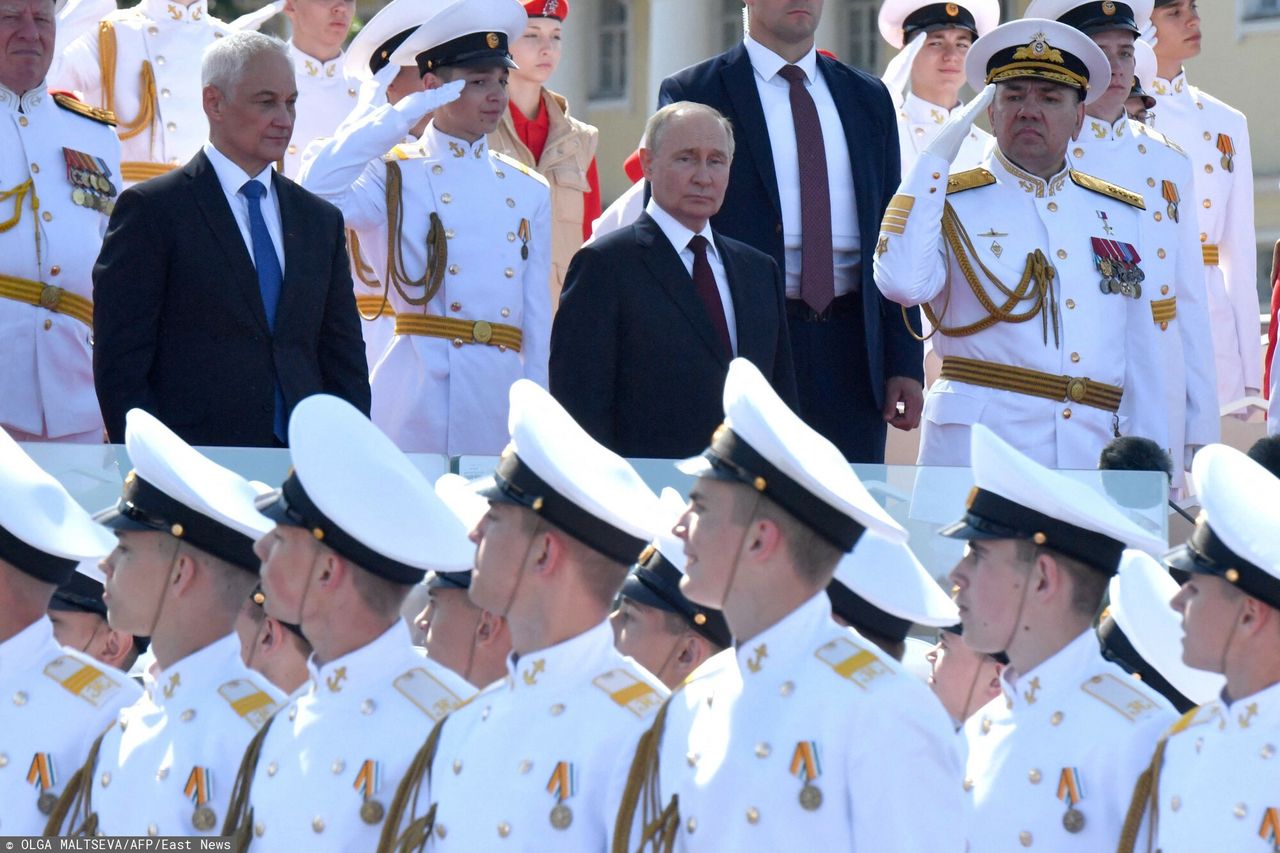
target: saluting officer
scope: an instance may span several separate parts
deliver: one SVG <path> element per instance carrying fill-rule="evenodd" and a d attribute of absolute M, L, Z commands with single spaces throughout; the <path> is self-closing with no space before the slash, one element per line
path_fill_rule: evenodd
<path fill-rule="evenodd" d="M 63 790 L 101 730 L 114 723 L 119 710 L 137 699 L 141 690 L 122 673 L 56 642 L 46 611 L 55 588 L 71 579 L 78 561 L 101 558 L 114 547 L 110 532 L 92 520 L 55 479 L 39 468 L 5 432 L 0 429 L 0 486 L 6 499 L 0 501 L 0 594 L 6 605 L 0 608 L 0 690 L 6 701 L 0 704 L 0 830 L 11 835 L 39 835 Z"/>
<path fill-rule="evenodd" d="M 145 695 L 121 713 L 119 723 L 103 733 L 67 789 L 46 829 L 46 835 L 213 835 L 225 814 L 240 753 L 285 697 L 283 693 L 244 665 L 233 626 L 236 616 L 257 583 L 258 564 L 252 544 L 272 523 L 254 509 L 255 490 L 245 479 L 202 456 L 149 413 L 135 408 L 126 415 L 126 447 L 133 465 L 117 505 L 99 518 L 119 537 L 117 546 L 104 562 L 109 623 L 118 630 L 149 637 L 156 663 L 144 674 Z"/>
<path fill-rule="evenodd" d="M 1122 1 L 1034 0 L 1026 16 L 1058 20 L 1083 32 L 1103 50 L 1111 65 L 1111 78 L 1104 94 L 1087 106 L 1083 130 L 1071 146 L 1070 159 L 1075 167 L 1116 184 L 1141 190 L 1148 205 L 1141 217 L 1139 252 L 1146 278 L 1142 301 L 1150 306 L 1150 321 L 1134 332 L 1154 335 L 1165 356 L 1161 373 L 1144 377 L 1144 382 L 1164 383 L 1168 418 L 1168 452 L 1175 461 L 1172 485 L 1182 487 L 1194 450 L 1219 440 L 1220 431 L 1207 298 L 1194 215 L 1183 201 L 1195 195 L 1190 162 L 1179 147 L 1154 130 L 1127 117 L 1125 106 L 1136 82 L 1136 38 L 1150 24 L 1151 0 Z M 1121 407 L 1122 417 L 1131 413 L 1132 400 Z"/>
<path fill-rule="evenodd" d="M 520 377 L 547 384 L 551 314 L 549 290 L 551 201 L 546 180 L 524 165 L 490 150 L 486 139 L 507 109 L 508 42 L 523 33 L 528 18 L 517 0 L 450 0 L 433 8 L 427 18 L 388 58 L 392 67 L 415 61 L 427 90 L 374 110 L 344 128 L 318 152 L 303 183 L 342 209 L 349 228 L 382 234 L 365 242 L 394 246 L 380 274 L 396 315 L 396 335 L 372 374 L 373 419 L 403 450 L 451 454 L 498 454 L 506 442 L 507 388 Z M 417 144 L 395 147 L 418 120 L 434 109 L 433 118 Z"/>
<path fill-rule="evenodd" d="M 1193 709 L 1180 719 L 1156 747 L 1150 767 L 1135 789 L 1120 853 L 1153 849 L 1174 853 L 1210 850 L 1271 853 L 1280 847 L 1280 787 L 1277 783 L 1277 745 L 1280 741 L 1280 537 L 1280 480 L 1238 450 L 1216 444 L 1198 453 L 1191 472 L 1204 510 L 1191 539 L 1165 556 L 1167 564 L 1186 581 L 1171 601 L 1183 624 L 1182 661 L 1188 666 L 1226 675 L 1220 698 Z"/>
<path fill-rule="evenodd" d="M 0 21 L 0 38 L 8 47 L 0 56 L 0 340 L 5 341 L 6 356 L 0 360 L 0 424 L 17 440 L 51 440 L 101 444 L 104 425 L 94 390 L 92 369 L 93 319 L 91 270 L 99 249 L 113 203 L 121 188 L 120 147 L 111 130 L 114 120 L 110 113 L 84 105 L 67 94 L 50 94 L 45 81 L 55 48 L 54 0 L 6 0 L 6 13 Z"/>
<path fill-rule="evenodd" d="M 1196 214 L 1207 287 L 1219 402 L 1224 405 L 1259 393 L 1262 386 L 1262 350 L 1259 336 L 1253 170 L 1246 115 L 1189 83 L 1183 64 L 1201 52 L 1200 18 L 1194 0 L 1156 0 L 1152 18 L 1156 31 L 1157 77 L 1152 87 L 1156 99 L 1154 127 L 1184 149 L 1192 163 L 1195 195 L 1184 197 L 1183 204 Z"/>
<path fill-rule="evenodd" d="M 865 638 L 834 623 L 826 590 L 840 557 L 871 530 L 902 543 L 906 534 L 867 492 L 835 446 L 807 425 L 780 399 L 757 368 L 744 358 L 730 364 L 723 396 L 725 420 L 702 455 L 680 464 L 681 471 L 698 476 L 675 532 L 683 539 L 687 562 L 682 592 L 697 605 L 722 607 L 736 646 L 711 659 L 674 693 L 636 753 L 614 838 L 614 851 L 641 849 L 627 839 L 638 833 L 657 850 L 778 850 L 791 848 L 799 837 L 810 850 L 963 850 L 961 764 L 954 733 L 941 706 L 922 683 Z M 899 807 L 910 799 L 930 804 L 918 813 Z"/>
<path fill-rule="evenodd" d="M 1161 695 L 1102 657 L 1091 623 L 1126 546 L 1161 551 L 1164 543 L 1135 525 L 1100 493 L 1034 462 L 980 424 L 971 434 L 974 483 L 963 518 L 940 532 L 968 543 L 965 556 L 952 570 L 966 643 L 977 652 L 1006 654 L 1010 662 L 1001 675 L 1002 693 L 969 719 L 964 729 L 968 755 L 964 789 L 971 801 L 968 842 L 974 851 L 1017 851 L 1034 845 L 1059 852 L 1112 850 L 1119 840 L 1125 800 L 1161 732 L 1177 717 Z"/>
<path fill-rule="evenodd" d="M 314 649 L 308 664 L 310 678 L 246 748 L 223 833 L 235 837 L 236 850 L 372 851 L 392 794 L 409 766 L 415 747 L 437 721 L 475 692 L 460 676 L 416 651 L 398 611 L 405 596 L 433 562 L 463 560 L 472 547 L 463 528 L 415 466 L 355 408 L 334 396 L 312 395 L 297 405 L 289 422 L 289 445 L 294 466 L 275 501 L 262 509 L 277 525 L 257 542 L 267 615 L 299 626 Z"/>
<path fill-rule="evenodd" d="M 1143 195 L 1071 167 L 1065 158 L 1069 142 L 1081 127 L 1085 108 L 1104 94 L 1112 74 L 1105 54 L 1078 30 L 1053 21 L 1026 19 L 1005 24 L 975 42 L 965 59 L 969 84 L 983 94 L 953 116 L 904 180 L 885 214 L 875 255 L 875 280 L 885 296 L 903 305 L 922 304 L 935 329 L 934 351 L 942 357 L 941 377 L 926 396 L 919 462 L 926 465 L 968 465 L 969 431 L 983 423 L 1042 464 L 1052 467 L 1092 468 L 1105 443 L 1118 434 L 1137 434 L 1166 445 L 1168 416 L 1160 375 L 1166 358 L 1150 328 L 1151 312 L 1142 295 L 1159 283 L 1148 280 L 1140 254 Z M 978 111 L 987 104 L 997 142 L 980 168 L 947 176 L 948 168 Z"/>

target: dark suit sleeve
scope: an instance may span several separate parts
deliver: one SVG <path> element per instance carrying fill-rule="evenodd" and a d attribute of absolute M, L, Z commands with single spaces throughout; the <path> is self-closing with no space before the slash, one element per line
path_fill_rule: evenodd
<path fill-rule="evenodd" d="M 592 437 L 607 447 L 615 446 L 615 408 L 617 367 L 620 329 L 618 325 L 620 292 L 616 285 L 617 269 L 610 270 L 607 258 L 595 247 L 587 247 L 575 254 L 569 266 L 558 310 L 553 321 L 549 370 L 550 392 Z"/>
<path fill-rule="evenodd" d="M 336 221 L 330 230 L 330 243 L 333 247 L 330 265 L 331 274 L 321 326 L 318 359 L 324 390 L 349 402 L 367 416 L 370 412 L 371 397 L 366 356 L 354 295 L 342 216 L 334 209 L 333 214 Z"/>
<path fill-rule="evenodd" d="M 779 321 L 779 332 L 771 384 L 783 401 L 794 411 L 799 412 L 799 401 L 792 354 L 785 298 L 785 280 L 776 262 L 769 258 L 769 265 L 773 275 Z"/>
<path fill-rule="evenodd" d="M 660 108 L 679 101 L 686 100 L 681 83 L 675 77 L 669 77 L 664 79 L 660 85 L 658 107 Z"/>
<path fill-rule="evenodd" d="M 108 228 L 92 274 L 94 303 L 94 343 L 93 365 L 96 390 L 110 442 L 124 442 L 125 414 L 134 407 L 157 411 L 149 377 L 155 356 L 161 311 L 164 303 L 168 248 L 162 213 L 153 209 L 157 201 L 131 189 L 120 195 L 109 221 Z"/>

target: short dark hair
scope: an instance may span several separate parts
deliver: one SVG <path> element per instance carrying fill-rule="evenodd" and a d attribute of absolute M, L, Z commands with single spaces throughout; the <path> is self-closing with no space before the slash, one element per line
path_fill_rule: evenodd
<path fill-rule="evenodd" d="M 1114 439 L 1105 446 L 1100 455 L 1098 467 L 1103 470 L 1160 471 L 1171 477 L 1173 472 L 1173 461 L 1168 453 L 1155 442 L 1147 438 L 1136 436 L 1123 436 Z"/>
<path fill-rule="evenodd" d="M 398 615 L 401 604 L 411 588 L 412 584 L 399 583 L 379 576 L 349 561 L 348 565 L 352 571 L 352 580 L 354 588 L 362 602 L 372 611 L 379 615 Z"/>
<path fill-rule="evenodd" d="M 755 505 L 754 518 L 769 520 L 779 527 L 789 553 L 801 578 L 806 581 L 825 587 L 829 582 L 842 555 L 842 551 L 776 502 L 764 495 L 760 495 Z M 743 524 L 748 524 L 753 520 L 748 515 L 756 493 L 744 484 L 734 484 L 736 518 Z"/>
<path fill-rule="evenodd" d="M 1262 437 L 1252 445 L 1247 452 L 1248 457 L 1259 464 L 1274 476 L 1280 478 L 1280 434 Z"/>
<path fill-rule="evenodd" d="M 1028 567 L 1032 566 L 1037 558 L 1043 554 L 1054 559 L 1058 566 L 1071 578 L 1072 592 L 1071 606 L 1076 612 L 1092 619 L 1100 610 L 1111 579 L 1107 574 L 1061 552 L 1051 548 L 1037 545 L 1028 540 L 1016 540 L 1016 551 L 1018 558 L 1026 563 Z"/>

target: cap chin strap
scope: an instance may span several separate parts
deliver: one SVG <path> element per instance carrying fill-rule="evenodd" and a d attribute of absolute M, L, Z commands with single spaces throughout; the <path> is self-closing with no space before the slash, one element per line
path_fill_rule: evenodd
<path fill-rule="evenodd" d="M 162 615 L 164 606 L 168 596 L 168 591 L 172 576 L 182 545 L 182 540 L 172 536 L 175 546 L 167 566 L 161 599 L 158 603 L 152 620 L 150 629 L 145 636 L 153 637 Z"/>
<path fill-rule="evenodd" d="M 507 619 L 521 584 L 529 558 L 537 539 L 543 533 L 543 519 L 535 514 L 535 526 L 529 537 L 524 554 L 518 568 L 516 579 L 503 610 L 500 615 Z"/>
<path fill-rule="evenodd" d="M 973 706 L 974 696 L 976 689 L 982 674 L 983 662 L 980 662 L 976 668 L 967 691 L 965 702 L 961 709 L 962 714 L 960 720 L 962 728 L 970 715 L 976 710 Z M 982 654 L 984 658 L 988 655 Z"/>
<path fill-rule="evenodd" d="M 312 583 L 313 578 L 324 546 L 322 542 L 318 539 L 313 538 L 314 546 L 312 560 L 308 570 L 307 578 L 298 608 L 297 618 L 294 623 L 302 630 L 302 615 L 305 610 L 305 605 Z"/>
<path fill-rule="evenodd" d="M 101 627 L 99 624 L 95 624 L 89 638 L 85 642 L 80 651 L 85 654 L 93 656 L 88 650 L 95 638 Z"/>
<path fill-rule="evenodd" d="M 1007 656 L 1009 649 L 1017 635 L 1022 622 L 1022 618 L 1031 584 L 1031 574 L 1035 567 L 1035 562 L 1034 558 L 1027 572 L 1026 581 L 1013 626 L 1004 646 L 1000 651 L 1004 652 Z"/>
<path fill-rule="evenodd" d="M 478 631 L 483 621 L 484 615 L 484 609 L 477 607 L 477 614 L 471 632 L 471 636 L 465 668 L 461 674 L 464 679 L 470 683 L 470 678 L 474 663 L 475 654 L 477 649 L 479 640 L 478 635 Z"/>
<path fill-rule="evenodd" d="M 1220 659 L 1219 667 L 1219 671 L 1225 675 L 1227 671 L 1227 658 L 1232 646 L 1240 616 L 1246 603 L 1242 600 L 1237 609 L 1232 621 L 1231 629 L 1224 644 Z"/>
<path fill-rule="evenodd" d="M 658 670 L 651 672 L 658 680 L 663 681 L 662 674 L 672 661 L 682 642 L 683 635 L 676 637 Z"/>
<path fill-rule="evenodd" d="M 252 646 L 248 658 L 245 662 L 246 669 L 253 670 L 253 663 L 262 638 L 263 633 L 266 627 L 266 620 L 271 618 L 265 614 L 265 607 L 264 610 L 264 617 L 262 622 L 256 628 Z"/>
<path fill-rule="evenodd" d="M 747 541 L 751 527 L 755 520 L 759 506 L 761 495 L 760 491 L 753 491 L 753 502 L 738 545 L 736 549 L 735 556 L 725 588 L 719 604 L 716 608 L 724 612 L 725 605 L 732 590 L 743 555 L 747 546 Z"/>

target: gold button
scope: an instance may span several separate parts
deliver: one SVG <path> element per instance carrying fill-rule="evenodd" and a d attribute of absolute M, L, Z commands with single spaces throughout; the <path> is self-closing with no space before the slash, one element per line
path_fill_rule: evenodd
<path fill-rule="evenodd" d="M 1239 819 L 1243 819 L 1247 813 L 1247 806 L 1243 803 L 1237 803 L 1233 809 L 1233 814 Z"/>
<path fill-rule="evenodd" d="M 457 275 L 460 269 L 459 265 L 455 263 L 449 266 L 448 270 L 451 275 Z"/>
<path fill-rule="evenodd" d="M 50 269 L 50 275 L 56 276 L 60 274 L 61 270 L 60 265 L 53 265 Z"/>
<path fill-rule="evenodd" d="M 1160 327 L 1162 331 L 1167 331 L 1168 327 L 1168 323 L 1167 321 L 1163 321 L 1160 323 Z"/>
<path fill-rule="evenodd" d="M 1080 360 L 1080 356 L 1078 352 L 1074 352 L 1070 355 L 1072 363 L 1078 363 Z"/>
<path fill-rule="evenodd" d="M 46 211 L 42 213 L 42 219 L 47 222 L 51 221 L 54 217 L 50 211 Z"/>
<path fill-rule="evenodd" d="M 532 769 L 532 762 L 527 759 L 521 761 L 518 767 L 518 772 L 521 774 L 527 774 Z"/>
<path fill-rule="evenodd" d="M 355 97 L 357 94 L 357 90 L 354 88 L 349 88 L 348 91 L 349 96 Z"/>
<path fill-rule="evenodd" d="M 147 828 L 147 835 L 150 837 L 158 837 L 158 826 L 154 823 L 150 823 Z"/>
<path fill-rule="evenodd" d="M 930 194 L 938 192 L 936 187 L 930 187 L 929 190 Z"/>
<path fill-rule="evenodd" d="M 171 769 L 167 766 L 160 768 L 157 773 L 156 777 L 158 781 L 163 781 L 169 774 L 170 770 Z"/>
<path fill-rule="evenodd" d="M 974 781 L 970 778 L 966 777 L 963 781 L 963 790 L 967 792 L 972 790 L 974 786 Z"/>
<path fill-rule="evenodd" d="M 507 232 L 507 238 L 508 242 L 514 242 L 517 236 L 512 232 Z"/>
<path fill-rule="evenodd" d="M 443 824 L 437 824 L 435 828 L 436 835 L 443 840 L 447 834 L 447 830 Z"/>
<path fill-rule="evenodd" d="M 940 178 L 941 177 L 940 173 L 935 171 L 936 172 L 932 173 L 932 178 L 936 180 Z"/>
<path fill-rule="evenodd" d="M 147 28 L 148 34 L 152 35 L 156 35 L 159 31 L 157 27 L 153 26 Z"/>
<path fill-rule="evenodd" d="M 793 682 L 787 681 L 780 686 L 780 695 L 786 697 L 792 695 L 795 686 Z"/>
<path fill-rule="evenodd" d="M 495 170 L 495 174 L 497 178 L 501 179 L 505 179 L 505 172 L 499 170 Z"/>
<path fill-rule="evenodd" d="M 1203 133 L 1203 138 L 1207 141 L 1211 140 L 1211 134 L 1207 131 Z"/>
<path fill-rule="evenodd" d="M 513 278 L 516 272 L 511 268 L 505 268 L 504 273 L 505 277 L 509 278 Z"/>
<path fill-rule="evenodd" d="M 501 838 L 505 838 L 509 836 L 511 831 L 511 825 L 505 821 L 498 824 L 497 831 Z"/>
<path fill-rule="evenodd" d="M 43 323 L 43 328 L 47 331 L 52 328 L 52 321 L 49 319 L 45 319 Z"/>
<path fill-rule="evenodd" d="M 259 822 L 255 822 L 254 827 L 254 833 L 256 837 L 262 837 L 265 832 L 265 827 L 263 823 Z"/>
<path fill-rule="evenodd" d="M 1154 220 L 1158 222 L 1162 221 L 1163 217 L 1161 212 L 1158 211 L 1153 214 Z"/>
<path fill-rule="evenodd" d="M 1147 180 L 1147 184 L 1150 188 L 1155 186 L 1155 182 L 1154 178 L 1149 177 Z"/>
<path fill-rule="evenodd" d="M 1073 299 L 1066 299 L 1066 307 L 1069 309 L 1074 309 L 1075 303 Z"/>
<path fill-rule="evenodd" d="M 1063 409 L 1062 417 L 1065 419 L 1070 419 L 1072 415 L 1072 412 L 1070 408 Z"/>
<path fill-rule="evenodd" d="M 511 198 L 507 198 L 506 201 L 508 208 L 515 208 L 516 204 L 515 200 Z"/>
<path fill-rule="evenodd" d="M 1051 212 L 1056 212 L 1058 209 L 1058 205 L 1054 202 L 1049 202 L 1047 205 L 1047 209 Z"/>
<path fill-rule="evenodd" d="M 1161 287 L 1161 295 L 1167 295 L 1169 291 L 1169 289 L 1168 285 L 1165 285 Z"/>
<path fill-rule="evenodd" d="M 1207 235 L 1205 232 L 1201 232 L 1199 238 L 1201 243 L 1207 243 Z"/>
<path fill-rule="evenodd" d="M 924 131 L 922 127 L 917 127 L 914 132 L 918 135 L 923 135 Z"/>
<path fill-rule="evenodd" d="M 757 757 L 762 758 L 767 758 L 771 752 L 771 748 L 769 744 L 765 742 L 757 744 L 754 751 Z"/>
<path fill-rule="evenodd" d="M 1276 753 L 1276 747 L 1271 744 L 1265 744 L 1260 751 L 1260 755 L 1264 760 L 1272 758 Z M 2 760 L 4 756 L 0 755 L 0 760 Z M 1 762 L 0 767 L 5 766 Z"/>
<path fill-rule="evenodd" d="M 446 239 L 453 239 L 455 235 L 454 229 L 448 228 L 445 233 Z"/>
<path fill-rule="evenodd" d="M 1159 248 L 1157 252 L 1157 257 L 1161 259 L 1166 258 L 1167 253 L 1163 248 Z"/>
<path fill-rule="evenodd" d="M 462 767 L 462 763 L 460 759 L 456 759 L 453 763 L 453 771 L 455 775 L 460 774 Z"/>
<path fill-rule="evenodd" d="M 288 718 L 291 721 L 295 720 L 297 713 L 297 706 L 292 706 L 289 711 Z"/>
<path fill-rule="evenodd" d="M 158 65 L 166 65 L 166 58 L 162 55 L 157 57 L 156 61 Z"/>
<path fill-rule="evenodd" d="M 443 173 L 443 167 L 437 164 L 432 167 L 432 174 L 439 175 Z"/>
<path fill-rule="evenodd" d="M 3 753 L 0 753 L 0 768 L 7 766 L 9 760 L 7 754 Z"/>
<path fill-rule="evenodd" d="M 332 773 L 336 775 L 342 773 L 345 768 L 345 762 L 341 759 L 337 759 L 332 763 L 331 768 Z"/>
<path fill-rule="evenodd" d="M 1207 174 L 1211 174 L 1214 170 L 1212 164 L 1205 164 L 1204 170 Z"/>
<path fill-rule="evenodd" d="M 1056 254 L 1059 259 L 1065 259 L 1068 257 L 1068 253 L 1064 249 L 1058 249 Z"/>
<path fill-rule="evenodd" d="M 1026 847 L 1030 847 L 1034 841 L 1030 832 L 1024 830 L 1019 833 L 1019 840 L 1022 846 Z"/>
<path fill-rule="evenodd" d="M 696 831 L 697 825 L 697 821 L 695 817 L 689 817 L 686 823 L 686 828 L 688 833 L 692 833 Z"/>
<path fill-rule="evenodd" d="M 1138 147 L 1139 153 L 1145 154 L 1147 149 L 1146 148 L 1144 144 L 1139 144 Z"/>
<path fill-rule="evenodd" d="M 562 704 L 558 703 L 551 706 L 550 710 L 551 716 L 560 716 L 564 711 L 566 707 Z"/>
<path fill-rule="evenodd" d="M 104 772 L 101 776 L 100 782 L 102 787 L 108 787 L 111 781 L 111 774 L 108 772 Z"/>
<path fill-rule="evenodd" d="M 486 721 L 490 713 L 490 707 L 486 706 L 481 713 L 481 721 Z"/>
<path fill-rule="evenodd" d="M 1081 147 L 1076 147 L 1072 152 L 1074 157 L 1079 158 L 1084 155 L 1084 151 Z"/>
<path fill-rule="evenodd" d="M 166 129 L 171 132 L 176 131 L 177 126 L 175 122 L 168 122 L 166 125 Z"/>
<path fill-rule="evenodd" d="M 441 196 L 441 202 L 445 204 L 451 203 L 452 197 L 450 193 L 443 193 Z"/>
<path fill-rule="evenodd" d="M 297 153 L 297 146 L 292 144 L 288 146 L 287 153 L 293 155 Z"/>
<path fill-rule="evenodd" d="M 312 821 L 312 828 L 315 833 L 322 833 L 325 827 L 325 824 L 323 820 L 320 816 L 315 816 Z"/>
<path fill-rule="evenodd" d="M 505 318 L 509 317 L 511 312 L 509 308 L 503 307 L 500 312 L 500 315 Z"/>
<path fill-rule="evenodd" d="M 26 116 L 19 116 L 19 124 L 23 127 L 28 126 L 29 122 Z"/>
<path fill-rule="evenodd" d="M 748 807 L 746 811 L 746 818 L 748 823 L 754 825 L 758 823 L 760 815 L 758 808 L 754 807 Z"/>
<path fill-rule="evenodd" d="M 171 92 L 168 88 L 161 89 L 161 96 L 167 98 L 171 96 Z"/>
<path fill-rule="evenodd" d="M 39 165 L 33 162 L 30 166 L 30 169 L 33 174 L 38 174 L 40 170 Z"/>
<path fill-rule="evenodd" d="M 272 761 L 267 765 L 266 772 L 268 777 L 272 777 L 276 774 L 278 770 L 278 766 L 276 762 Z"/>
<path fill-rule="evenodd" d="M 1171 810 L 1176 812 L 1180 809 L 1181 805 L 1181 799 L 1179 795 L 1175 795 L 1171 798 L 1170 805 Z"/>
<path fill-rule="evenodd" d="M 992 726 L 991 719 L 985 715 L 981 723 L 981 733 L 985 735 L 990 732 Z"/>
<path fill-rule="evenodd" d="M 450 307 L 452 311 L 457 312 L 461 311 L 461 304 L 457 302 L 453 302 Z"/>
<path fill-rule="evenodd" d="M 184 722 L 188 722 L 192 720 L 196 715 L 196 711 L 193 709 L 188 709 L 183 711 L 180 715 L 180 720 Z"/>
<path fill-rule="evenodd" d="M 1042 778 L 1041 772 L 1037 769 L 1032 769 L 1029 773 L 1029 779 L 1032 784 L 1039 784 Z"/>
<path fill-rule="evenodd" d="M 1202 206 L 1206 209 L 1212 208 L 1212 203 L 1211 199 L 1203 199 Z"/>

